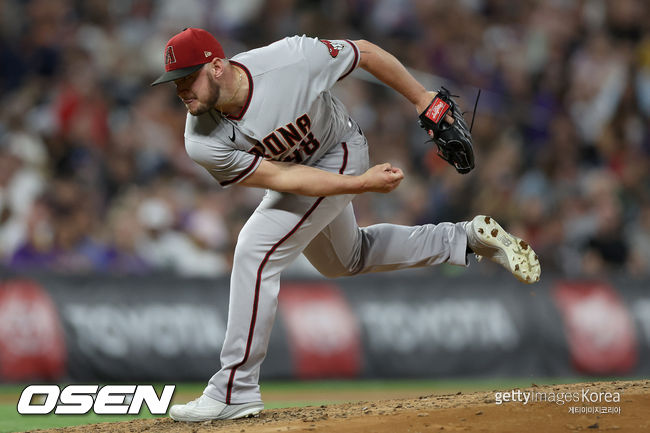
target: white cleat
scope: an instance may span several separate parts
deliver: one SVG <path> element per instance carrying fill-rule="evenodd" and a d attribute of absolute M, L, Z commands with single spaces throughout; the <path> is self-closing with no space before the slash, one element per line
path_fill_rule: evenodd
<path fill-rule="evenodd" d="M 181 404 L 173 405 L 169 412 L 170 417 L 176 421 L 182 421 L 195 422 L 213 420 L 235 419 L 254 416 L 263 410 L 264 406 L 261 401 L 239 404 L 231 404 L 229 405 L 213 399 L 204 394 L 198 398 L 186 404 Z"/>
<path fill-rule="evenodd" d="M 525 283 L 531 284 L 540 280 L 541 267 L 537 256 L 528 243 L 508 233 L 490 216 L 479 215 L 465 225 L 468 239 L 468 246 L 474 251 L 479 261 L 483 256 L 503 266 L 511 272 L 516 278 Z"/>

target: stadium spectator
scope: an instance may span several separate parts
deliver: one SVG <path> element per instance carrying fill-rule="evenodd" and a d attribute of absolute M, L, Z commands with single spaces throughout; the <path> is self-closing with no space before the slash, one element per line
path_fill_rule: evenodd
<path fill-rule="evenodd" d="M 568 275 L 599 275 L 629 270 L 638 275 L 650 275 L 649 248 L 650 158 L 650 4 L 643 0 L 571 2 L 506 2 L 491 0 L 450 2 L 388 0 L 199 2 L 119 0 L 108 2 L 77 2 L 70 0 L 8 0 L 0 3 L 0 260 L 12 270 L 137 273 L 171 271 L 186 275 L 219 275 L 229 273 L 229 253 L 248 209 L 254 208 L 261 193 L 220 190 L 186 157 L 180 132 L 183 106 L 164 89 L 151 89 L 148 84 L 159 72 L 159 57 L 168 35 L 188 26 L 207 28 L 223 42 L 227 52 L 239 52 L 294 33 L 326 37 L 345 35 L 370 38 L 422 72 L 434 74 L 421 80 L 434 89 L 443 83 L 461 95 L 467 110 L 478 86 L 484 90 L 474 128 L 477 165 L 472 175 L 460 176 L 440 162 L 415 123 L 413 110 L 393 93 L 367 80 L 346 80 L 335 90 L 372 141 L 374 157 L 402 166 L 407 177 L 397 194 L 362 196 L 355 201 L 359 222 L 381 220 L 408 225 L 466 218 L 478 211 L 489 212 L 533 244 L 546 268 Z M 409 146 L 393 146 L 397 140 Z"/>

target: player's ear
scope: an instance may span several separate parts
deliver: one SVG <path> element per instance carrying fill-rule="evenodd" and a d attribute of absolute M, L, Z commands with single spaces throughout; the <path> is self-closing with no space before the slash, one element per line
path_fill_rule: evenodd
<path fill-rule="evenodd" d="M 211 60 L 211 74 L 212 72 L 214 78 L 216 79 L 220 78 L 223 74 L 225 69 L 226 64 L 226 60 L 224 59 L 218 58 L 216 57 Z"/>

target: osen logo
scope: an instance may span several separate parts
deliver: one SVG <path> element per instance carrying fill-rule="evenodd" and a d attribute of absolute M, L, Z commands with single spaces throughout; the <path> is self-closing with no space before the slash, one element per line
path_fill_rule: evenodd
<path fill-rule="evenodd" d="M 160 397 L 160 399 L 152 385 L 106 385 L 99 389 L 99 385 L 69 385 L 61 389 L 56 385 L 30 385 L 22 391 L 17 407 L 18 413 L 24 415 L 47 414 L 53 412 L 57 414 L 86 414 L 92 409 L 95 414 L 139 414 L 143 403 L 147 405 L 151 414 L 161 415 L 166 413 L 175 390 L 175 385 L 165 385 Z"/>

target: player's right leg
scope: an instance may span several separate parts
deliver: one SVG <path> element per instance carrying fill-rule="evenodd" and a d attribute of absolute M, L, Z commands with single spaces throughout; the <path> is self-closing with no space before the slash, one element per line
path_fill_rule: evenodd
<path fill-rule="evenodd" d="M 213 419 L 230 419 L 253 415 L 263 410 L 259 385 L 260 366 L 265 357 L 277 308 L 281 272 L 298 257 L 315 236 L 325 228 L 350 202 L 352 195 L 341 195 L 318 198 L 268 191 L 265 197 L 239 233 L 231 275 L 228 320 L 221 356 L 221 368 L 210 380 L 202 396 L 188 404 L 174 405 L 170 410 L 170 415 L 174 420 L 191 421 L 201 421 Z M 366 150 L 362 143 L 342 144 L 323 157 L 324 168 L 347 174 L 358 174 L 364 170 Z"/>
<path fill-rule="evenodd" d="M 240 404 L 226 404 L 203 394 L 198 398 L 186 404 L 180 405 L 174 405 L 170 410 L 170 416 L 176 421 L 182 421 L 193 422 L 214 419 L 235 419 L 248 417 L 256 415 L 264 409 L 264 405 L 261 401 L 257 401 Z"/>
<path fill-rule="evenodd" d="M 232 419 L 258 414 L 263 408 L 259 384 L 260 367 L 266 355 L 277 307 L 281 272 L 298 257 L 304 248 L 318 232 L 332 220 L 350 202 L 350 197 L 338 196 L 324 198 L 304 197 L 270 191 L 239 233 L 231 275 L 228 320 L 220 359 L 221 369 L 212 376 L 202 396 L 190 403 L 172 406 L 170 413 L 171 418 L 178 421 L 202 421 L 216 419 Z"/>

